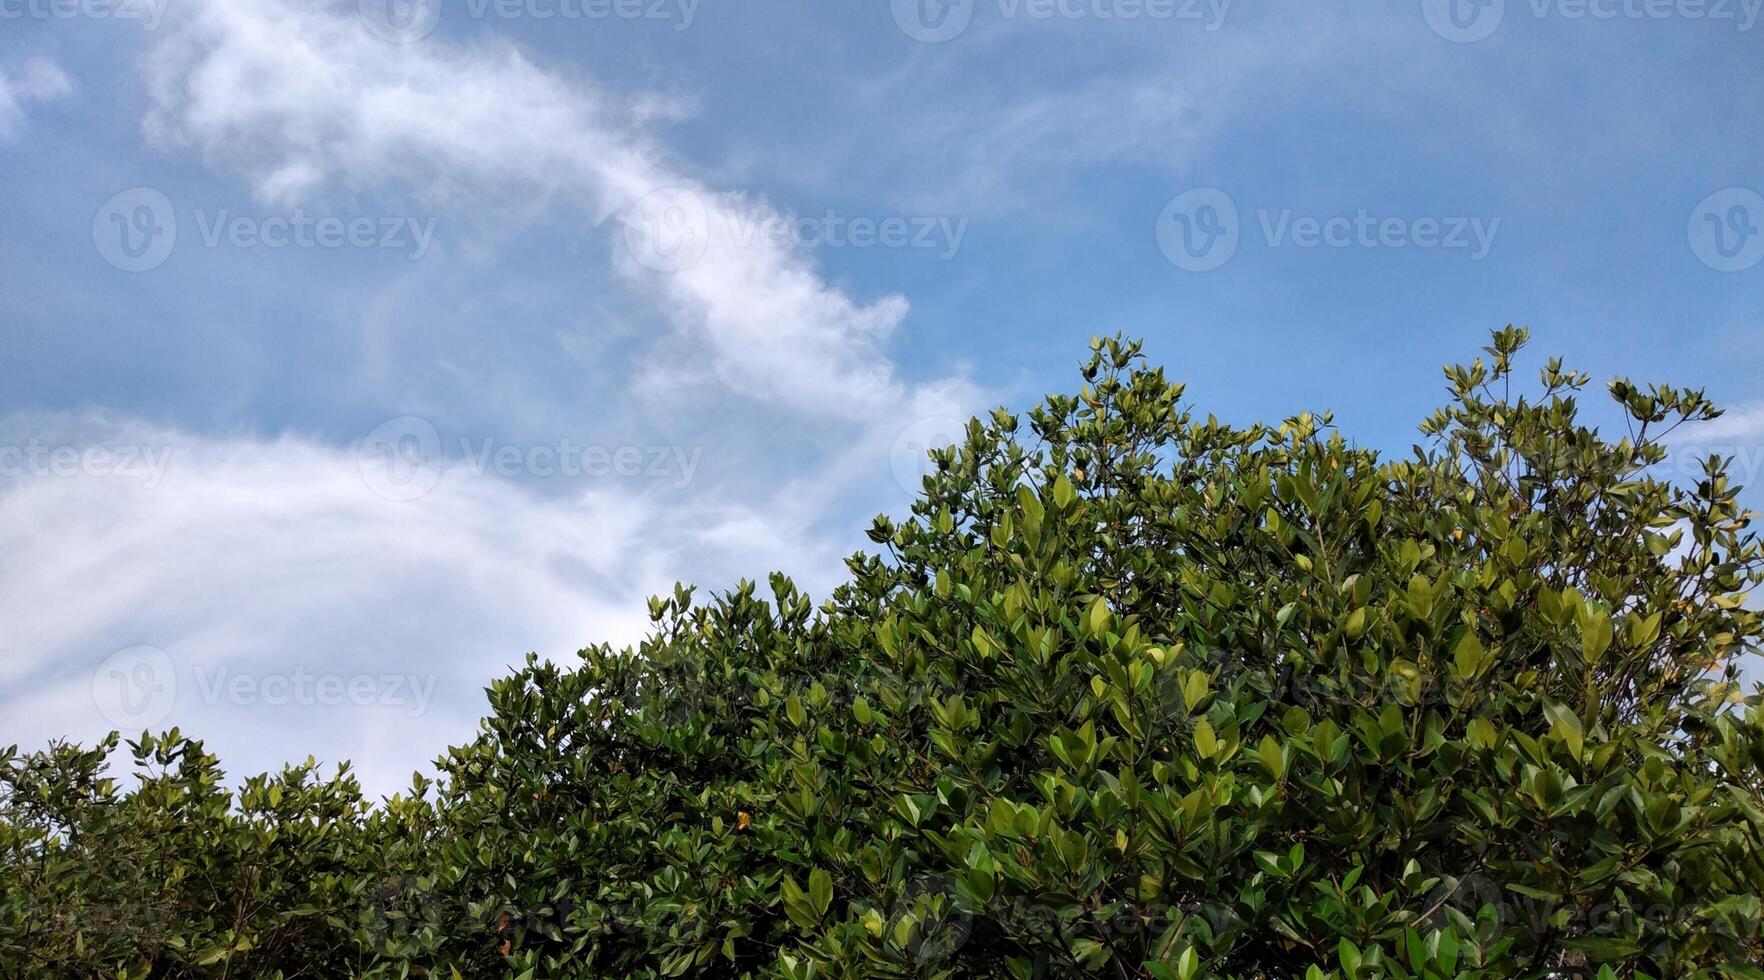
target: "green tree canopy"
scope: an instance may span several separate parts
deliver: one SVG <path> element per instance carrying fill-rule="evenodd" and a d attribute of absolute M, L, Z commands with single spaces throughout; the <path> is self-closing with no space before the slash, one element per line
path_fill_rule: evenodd
<path fill-rule="evenodd" d="M 1497 331 L 1482 360 L 1446 369 L 1451 403 L 1422 424 L 1423 444 L 1396 458 L 1356 446 L 1319 414 L 1241 429 L 1188 409 L 1181 390 L 1122 338 L 1094 341 L 1079 393 L 970 423 L 964 444 L 940 451 L 908 518 L 874 522 L 875 554 L 850 558 L 850 580 L 818 607 L 782 575 L 700 601 L 689 587 L 651 601 L 654 633 L 636 649 L 586 648 L 569 668 L 536 659 L 490 687 L 481 731 L 405 794 L 369 807 L 347 770 L 325 779 L 309 764 L 226 789 L 216 760 L 179 732 L 130 742 L 140 779 L 123 789 L 104 772 L 119 741 L 0 755 L 0 974 L 37 977 L 1154 977 L 1764 977 L 1764 691 L 1742 689 L 1740 662 L 1758 650 L 1761 616 L 1744 602 L 1764 568 L 1764 552 L 1719 457 L 1682 486 L 1654 478 L 1673 429 L 1719 415 L 1700 391 L 1612 382 L 1624 435 L 1605 437 L 1579 416 L 1588 377 L 1549 360 L 1534 387 L 1515 376 L 1525 331 Z"/>

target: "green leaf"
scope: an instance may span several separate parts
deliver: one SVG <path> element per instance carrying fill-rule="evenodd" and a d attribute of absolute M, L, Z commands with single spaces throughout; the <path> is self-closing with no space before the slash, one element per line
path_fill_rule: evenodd
<path fill-rule="evenodd" d="M 1551 733 L 1564 744 L 1574 758 L 1579 759 L 1583 755 L 1584 735 L 1580 719 L 1569 709 L 1562 704 L 1550 703 L 1545 706 L 1545 714 L 1552 723 Z"/>
<path fill-rule="evenodd" d="M 1206 673 L 1199 670 L 1189 670 L 1184 678 L 1182 685 L 1182 694 L 1185 705 L 1190 712 L 1195 711 L 1197 707 L 1208 694 L 1210 681 Z"/>
<path fill-rule="evenodd" d="M 817 869 L 811 872 L 809 880 L 809 896 L 817 916 L 824 916 L 831 904 L 833 896 L 833 886 L 831 873 L 823 869 Z"/>
<path fill-rule="evenodd" d="M 1364 607 L 1353 609 L 1345 623 L 1345 634 L 1351 639 L 1357 639 L 1363 635 L 1366 625 L 1367 613 Z"/>
<path fill-rule="evenodd" d="M 1113 614 L 1105 600 L 1100 596 L 1092 601 L 1085 616 L 1085 622 L 1088 635 L 1095 637 L 1100 637 L 1106 633 L 1113 620 Z"/>
<path fill-rule="evenodd" d="M 1072 482 L 1062 473 L 1055 481 L 1052 487 L 1052 497 L 1057 508 L 1063 511 L 1069 508 L 1076 499 L 1076 493 Z"/>
<path fill-rule="evenodd" d="M 1481 670 L 1487 659 L 1487 654 L 1480 640 L 1474 631 L 1466 630 L 1456 645 L 1454 651 L 1454 664 L 1459 675 L 1465 679 L 1473 679 Z"/>
<path fill-rule="evenodd" d="M 1212 725 L 1204 718 L 1200 718 L 1195 724 L 1193 738 L 1197 754 L 1202 758 L 1212 760 L 1219 747 L 1219 743 Z"/>
<path fill-rule="evenodd" d="M 1265 735 L 1259 744 L 1258 751 L 1258 760 L 1274 779 L 1280 780 L 1285 778 L 1286 770 L 1286 758 L 1284 749 L 1278 741 L 1271 735 Z"/>
<path fill-rule="evenodd" d="M 1581 622 L 1582 644 L 1583 654 L 1588 663 L 1597 663 L 1613 641 L 1613 627 L 1609 615 L 1594 609 L 1589 609 L 1588 614 Z"/>
<path fill-rule="evenodd" d="M 1407 585 L 1407 604 L 1412 614 L 1416 619 L 1425 620 L 1430 617 L 1435 599 L 1436 592 L 1433 583 L 1424 575 L 1415 575 Z"/>

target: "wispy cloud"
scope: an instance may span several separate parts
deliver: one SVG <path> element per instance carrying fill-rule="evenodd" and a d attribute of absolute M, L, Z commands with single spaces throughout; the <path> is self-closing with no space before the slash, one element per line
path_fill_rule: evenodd
<path fill-rule="evenodd" d="M 825 594 L 847 538 L 816 534 L 812 488 L 750 506 L 705 493 L 675 494 L 673 481 L 648 481 L 640 488 L 584 479 L 562 494 L 544 495 L 516 481 L 474 473 L 459 459 L 438 466 L 420 500 L 387 499 L 375 447 L 337 448 L 302 439 L 207 438 L 130 421 L 38 419 L 32 457 L 9 454 L 0 481 L 0 618 L 0 742 L 36 745 L 56 736 L 90 740 L 105 731 L 174 725 L 212 739 L 236 776 L 308 754 L 363 762 L 373 789 L 393 789 L 450 744 L 467 737 L 483 709 L 481 688 L 529 651 L 562 661 L 587 643 L 636 641 L 648 626 L 645 599 L 684 578 L 722 589 L 774 567 L 809 571 L 803 585 Z M 163 715 L 107 706 L 103 665 L 113 653 L 143 645 L 163 651 L 175 666 L 175 700 Z M 254 691 L 295 678 L 417 678 L 431 697 L 332 703 L 270 703 Z M 242 676 L 251 685 L 242 696 L 225 685 Z M 101 465 L 86 450 L 107 447 Z"/>
<path fill-rule="evenodd" d="M 1755 446 L 1764 446 L 1764 403 L 1753 402 L 1726 409 L 1721 417 L 1712 421 L 1695 425 L 1676 433 L 1677 441 L 1698 441 L 1709 444 L 1725 442 Z"/>
<path fill-rule="evenodd" d="M 74 84 L 64 70 L 54 61 L 40 57 L 26 59 L 16 72 L 9 71 L 4 63 L 0 63 L 0 140 L 11 139 L 18 133 L 25 120 L 25 107 L 30 104 L 52 101 L 70 96 L 74 91 Z"/>
<path fill-rule="evenodd" d="M 898 294 L 863 301 L 825 281 L 804 249 L 741 237 L 739 229 L 770 206 L 737 192 L 706 187 L 643 132 L 641 122 L 656 115 L 652 98 L 619 99 L 583 79 L 545 70 L 507 43 L 453 45 L 436 36 L 418 44 L 390 45 L 365 29 L 354 3 L 290 4 L 279 0 L 201 1 L 171 16 L 148 61 L 151 135 L 167 146 L 191 145 L 213 164 L 245 175 L 259 199 L 286 205 L 337 187 L 483 208 L 537 199 L 611 225 L 616 267 L 638 287 L 651 292 L 678 330 L 707 348 L 714 377 L 740 394 L 813 415 L 862 419 L 888 412 L 907 395 L 883 346 L 906 315 L 909 304 Z"/>
<path fill-rule="evenodd" d="M 202 1 L 170 9 L 146 56 L 149 137 L 170 153 L 190 149 L 210 168 L 244 180 L 263 205 L 287 209 L 333 198 L 419 201 L 422 209 L 490 227 L 509 212 L 566 211 L 602 241 L 613 274 L 672 323 L 675 344 L 626 338 L 649 355 L 595 398 L 612 430 L 672 396 L 690 397 L 700 417 L 734 401 L 779 428 L 740 436 L 688 486 L 581 480 L 538 487 L 529 480 L 470 474 L 458 453 L 443 454 L 432 490 L 410 502 L 375 495 L 357 450 L 294 434 L 273 438 L 212 436 L 125 419 L 32 418 L 0 424 L 81 453 L 93 445 L 161 447 L 172 455 L 155 481 L 77 467 L 0 480 L 0 542 L 10 555 L 0 579 L 0 673 L 7 686 L 5 742 L 92 736 L 122 723 L 94 691 L 113 652 L 148 645 L 174 665 L 178 698 L 164 722 L 212 736 L 236 774 L 277 765 L 292 752 L 363 761 L 370 787 L 387 790 L 469 730 L 482 710 L 480 687 L 527 651 L 562 660 L 587 642 L 634 642 L 647 626 L 644 598 L 683 580 L 715 589 L 780 568 L 823 595 L 862 536 L 848 509 L 853 499 L 896 504 L 913 489 L 889 470 L 903 431 L 923 417 L 966 417 L 988 396 L 962 378 L 904 381 L 884 348 L 908 309 L 899 295 L 862 300 L 824 279 L 810 250 L 740 233 L 777 209 L 752 195 L 709 187 L 643 130 L 659 114 L 653 97 L 612 95 L 584 78 L 544 69 L 507 43 L 389 45 L 364 27 L 354 2 Z M 214 695 L 220 674 L 288 685 L 294 672 L 340 679 L 412 677 L 434 681 L 433 704 L 267 705 L 257 696 Z M 449 269 L 474 261 L 469 251 L 439 256 Z M 687 379 L 693 392 L 666 392 L 660 378 Z"/>

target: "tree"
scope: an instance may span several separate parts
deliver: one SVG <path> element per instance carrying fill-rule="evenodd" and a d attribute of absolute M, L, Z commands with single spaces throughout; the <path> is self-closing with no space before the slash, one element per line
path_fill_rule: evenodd
<path fill-rule="evenodd" d="M 1139 977 L 1764 976 L 1764 690 L 1742 691 L 1739 661 L 1757 650 L 1761 617 L 1743 601 L 1764 570 L 1764 553 L 1719 458 L 1689 487 L 1654 479 L 1670 431 L 1720 414 L 1701 392 L 1615 381 L 1609 388 L 1631 431 L 1613 442 L 1579 419 L 1586 377 L 1550 360 L 1533 395 L 1512 393 L 1524 330 L 1497 331 L 1483 361 L 1446 369 L 1452 402 L 1422 425 L 1427 444 L 1392 460 L 1348 443 L 1325 414 L 1240 429 L 1189 413 L 1176 386 L 1122 338 L 1094 341 L 1078 395 L 1052 397 L 1022 420 L 1000 410 L 941 452 L 908 518 L 871 527 L 881 553 L 850 558 L 851 580 L 818 608 L 782 575 L 699 602 L 688 587 L 651 601 L 655 633 L 635 650 L 589 647 L 572 670 L 535 659 L 493 686 L 479 736 L 440 759 L 441 778 L 368 810 L 348 778 L 317 784 L 301 769 L 228 798 L 207 774 L 118 794 L 97 776 L 105 747 L 6 758 L 0 772 L 0 867 L 14 884 L 0 908 L 0 968 L 78 975 L 96 961 L 165 976 L 430 976 Z M 219 879 L 224 888 L 159 892 L 109 883 L 102 847 Z M 82 912 L 161 906 L 170 934 L 135 935 Z M 240 873 L 287 834 L 307 856 L 267 877 Z M 149 754 L 190 750 L 175 734 Z"/>

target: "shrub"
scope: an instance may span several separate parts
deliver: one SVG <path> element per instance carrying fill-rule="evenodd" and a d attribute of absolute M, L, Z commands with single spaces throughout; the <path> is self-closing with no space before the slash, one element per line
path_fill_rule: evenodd
<path fill-rule="evenodd" d="M 140 742 L 136 757 L 179 767 L 124 794 L 99 776 L 110 744 L 0 758 L 0 968 L 29 975 L 282 976 L 1282 977 L 1764 976 L 1764 690 L 1742 691 L 1739 662 L 1757 649 L 1761 617 L 1743 601 L 1764 570 L 1764 553 L 1718 457 L 1691 487 L 1653 479 L 1668 432 L 1720 414 L 1699 391 L 1611 384 L 1630 434 L 1611 442 L 1578 416 L 1587 377 L 1550 360 L 1533 395 L 1511 394 L 1523 330 L 1496 332 L 1485 360 L 1446 369 L 1452 403 L 1423 423 L 1427 445 L 1390 460 L 1347 442 L 1325 414 L 1240 429 L 1185 409 L 1181 390 L 1121 338 L 1094 342 L 1079 395 L 1051 397 L 1023 421 L 1002 411 L 970 423 L 964 444 L 940 452 L 908 519 L 870 529 L 882 553 L 850 558 L 851 579 L 818 608 L 782 575 L 699 602 L 688 587 L 651 601 L 654 634 L 634 651 L 591 647 L 572 670 L 535 659 L 492 686 L 480 734 L 439 761 L 440 779 L 368 809 L 346 772 L 327 782 L 302 767 L 227 794 L 201 746 L 178 737 Z"/>

